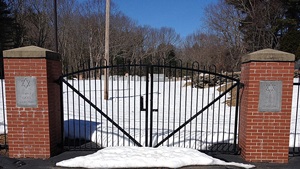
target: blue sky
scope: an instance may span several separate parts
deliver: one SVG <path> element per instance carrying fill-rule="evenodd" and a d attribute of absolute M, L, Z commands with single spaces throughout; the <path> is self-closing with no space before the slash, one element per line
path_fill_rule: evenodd
<path fill-rule="evenodd" d="M 118 7 L 119 10 L 129 17 L 135 21 L 140 25 L 148 25 L 155 28 L 165 27 L 169 27 L 174 28 L 176 32 L 180 34 L 182 38 L 183 37 L 196 31 L 205 29 L 203 22 L 204 14 L 204 10 L 207 5 L 213 3 L 215 3 L 219 0 L 112 0 Z"/>

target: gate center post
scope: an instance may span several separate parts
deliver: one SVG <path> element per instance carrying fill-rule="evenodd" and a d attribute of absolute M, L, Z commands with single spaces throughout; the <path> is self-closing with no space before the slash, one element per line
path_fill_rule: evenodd
<path fill-rule="evenodd" d="M 148 131 L 149 127 L 148 125 L 149 117 L 149 111 L 148 113 L 149 109 L 149 67 L 151 66 L 147 65 L 146 68 L 146 90 L 145 92 L 146 96 L 145 105 L 146 103 L 145 114 L 145 146 L 148 147 L 148 139 L 149 135 Z"/>
<path fill-rule="evenodd" d="M 153 146 L 152 144 L 153 140 L 152 136 L 153 138 L 153 89 L 154 91 L 153 87 L 154 89 L 153 80 L 153 74 L 154 72 L 153 65 L 150 65 L 151 70 L 150 71 L 150 122 L 149 120 L 150 126 L 150 135 L 149 133 L 150 141 L 149 140 L 150 144 L 149 146 L 151 147 Z"/>

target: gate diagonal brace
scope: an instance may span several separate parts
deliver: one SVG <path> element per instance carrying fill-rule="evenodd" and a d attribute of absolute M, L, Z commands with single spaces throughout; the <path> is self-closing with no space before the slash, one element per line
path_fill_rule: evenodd
<path fill-rule="evenodd" d="M 189 123 L 196 118 L 206 110 L 212 105 L 216 102 L 226 94 L 229 92 L 238 85 L 240 84 L 238 83 L 236 83 L 229 88 L 216 98 L 207 105 L 194 115 L 188 120 L 181 125 L 165 138 L 156 145 L 153 147 L 158 147 L 160 146 L 166 141 L 173 136 Z"/>
<path fill-rule="evenodd" d="M 61 81 L 67 85 L 69 87 L 83 99 L 89 104 L 98 112 L 105 118 L 110 122 L 122 132 L 131 140 L 138 146 L 140 147 L 144 147 L 137 141 L 128 133 L 115 122 L 100 109 L 93 103 L 87 98 L 82 94 L 75 88 L 70 84 L 65 79 L 61 78 Z"/>

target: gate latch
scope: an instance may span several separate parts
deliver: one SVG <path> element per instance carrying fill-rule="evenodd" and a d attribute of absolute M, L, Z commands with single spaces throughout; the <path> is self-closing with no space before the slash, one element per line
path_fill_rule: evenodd
<path fill-rule="evenodd" d="M 144 100 L 143 96 L 140 96 L 140 111 L 146 111 L 146 108 L 144 108 Z"/>

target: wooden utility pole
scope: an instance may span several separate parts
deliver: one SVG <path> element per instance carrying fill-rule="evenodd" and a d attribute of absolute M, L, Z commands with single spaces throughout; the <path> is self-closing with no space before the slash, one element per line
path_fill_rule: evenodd
<path fill-rule="evenodd" d="M 106 66 L 110 65 L 109 64 L 109 33 L 110 17 L 110 0 L 106 0 L 106 13 L 105 30 L 105 54 Z M 107 100 L 108 100 L 109 94 L 109 70 L 107 67 L 104 71 L 104 75 L 105 79 L 104 84 L 104 99 Z"/>

